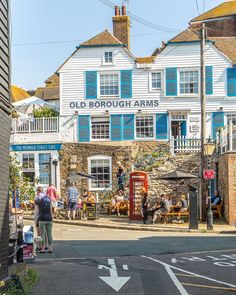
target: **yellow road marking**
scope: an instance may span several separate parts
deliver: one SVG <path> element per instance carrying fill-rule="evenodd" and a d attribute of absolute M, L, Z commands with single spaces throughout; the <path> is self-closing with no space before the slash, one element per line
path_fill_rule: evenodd
<path fill-rule="evenodd" d="M 185 274 L 175 273 L 175 275 L 179 276 L 188 277 L 192 277 L 197 278 L 197 276 Z"/>
<path fill-rule="evenodd" d="M 221 287 L 206 285 L 193 284 L 189 283 L 180 283 L 183 285 L 195 287 L 205 288 L 216 289 L 230 291 L 236 291 L 236 288 L 231 288 Z"/>

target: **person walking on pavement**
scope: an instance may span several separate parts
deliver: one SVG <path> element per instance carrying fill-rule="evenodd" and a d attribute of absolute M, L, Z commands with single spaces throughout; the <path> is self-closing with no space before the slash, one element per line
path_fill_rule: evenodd
<path fill-rule="evenodd" d="M 35 204 L 38 205 L 39 211 L 39 215 L 38 219 L 40 235 L 42 239 L 41 248 L 40 254 L 41 253 L 45 253 L 45 246 L 46 238 L 47 236 L 48 244 L 48 252 L 52 254 L 52 244 L 53 240 L 52 235 L 52 229 L 53 223 L 52 214 L 53 216 L 52 209 L 52 204 L 51 199 L 46 195 L 41 196 L 43 197 L 37 198 L 35 200 Z"/>
<path fill-rule="evenodd" d="M 39 220 L 38 222 L 39 214 L 39 205 L 38 207 L 37 202 L 35 202 L 34 211 L 35 230 L 34 233 L 35 233 L 35 237 L 39 237 L 40 236 L 39 225 Z M 45 193 L 43 191 L 43 187 L 39 186 L 38 186 L 36 190 L 36 192 L 35 201 L 40 200 L 44 195 L 45 197 Z M 39 244 L 37 244 L 37 246 L 36 250 L 40 251 L 41 250 Z"/>
<path fill-rule="evenodd" d="M 47 189 L 46 193 L 51 200 L 52 205 L 53 217 L 56 218 L 57 218 L 57 208 L 58 204 L 57 202 L 59 197 L 56 187 L 51 183 L 50 183 L 48 188 Z"/>
<path fill-rule="evenodd" d="M 72 219 L 75 220 L 75 218 L 77 207 L 79 195 L 78 190 L 75 185 L 75 183 L 73 183 L 72 186 L 70 186 L 67 193 L 68 199 L 68 218 L 69 220 L 72 214 Z"/>
<path fill-rule="evenodd" d="M 116 175 L 117 177 L 117 181 L 118 187 L 117 192 L 121 190 L 124 191 L 125 191 L 125 169 L 123 165 L 122 165 L 120 161 L 118 161 L 117 164 L 117 171 Z"/>
<path fill-rule="evenodd" d="M 145 187 L 142 187 L 142 191 L 141 192 L 142 196 L 141 205 L 141 213 L 143 222 L 145 225 L 148 217 L 148 203 L 147 192 Z"/>

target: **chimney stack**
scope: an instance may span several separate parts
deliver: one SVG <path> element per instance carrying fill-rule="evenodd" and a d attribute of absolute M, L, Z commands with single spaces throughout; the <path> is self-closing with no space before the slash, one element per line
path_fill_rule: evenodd
<path fill-rule="evenodd" d="M 120 16 L 120 7 L 119 6 L 115 6 L 115 16 Z"/>
<path fill-rule="evenodd" d="M 126 14 L 126 6 L 122 5 L 122 15 L 125 16 Z"/>
<path fill-rule="evenodd" d="M 116 6 L 115 7 L 115 15 L 112 19 L 113 23 L 113 35 L 120 41 L 129 49 L 130 49 L 130 18 L 126 13 L 126 6 L 122 5 L 122 10 L 121 8 L 122 14 L 121 16 L 120 13 L 120 7 Z"/>

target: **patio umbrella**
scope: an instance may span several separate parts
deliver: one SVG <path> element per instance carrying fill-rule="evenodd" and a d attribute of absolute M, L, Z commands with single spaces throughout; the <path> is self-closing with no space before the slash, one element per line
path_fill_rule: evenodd
<path fill-rule="evenodd" d="M 165 175 L 158 177 L 158 179 L 165 180 L 175 180 L 176 182 L 176 195 L 178 192 L 178 180 L 187 179 L 198 178 L 198 177 L 192 174 L 187 173 L 180 171 L 176 170 L 174 171 L 173 171 Z"/>
<path fill-rule="evenodd" d="M 52 109 L 59 110 L 59 109 L 55 104 L 49 103 L 44 100 L 34 96 L 27 98 L 23 100 L 19 101 L 15 103 L 13 103 L 14 109 L 22 113 L 26 113 L 29 108 L 29 107 L 34 106 L 32 107 L 38 106 L 43 107 L 45 106 Z"/>
<path fill-rule="evenodd" d="M 84 179 L 98 179 L 96 177 L 88 174 L 86 174 L 82 172 L 79 172 L 75 174 L 79 176 L 79 178 Z"/>

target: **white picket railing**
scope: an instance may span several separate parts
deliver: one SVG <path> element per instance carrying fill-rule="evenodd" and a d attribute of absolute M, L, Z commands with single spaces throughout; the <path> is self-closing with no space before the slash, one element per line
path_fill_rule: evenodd
<path fill-rule="evenodd" d="M 201 140 L 197 138 L 187 138 L 184 136 L 177 136 L 175 139 L 173 136 L 170 144 L 171 148 L 171 152 L 174 154 L 175 153 L 199 153 L 201 149 Z"/>
<path fill-rule="evenodd" d="M 220 129 L 217 133 L 216 141 L 217 151 L 218 149 L 218 154 L 222 154 L 228 151 L 235 151 L 236 149 L 236 126 L 232 124 L 231 120 L 229 123 L 230 124 L 220 128 Z"/>
<path fill-rule="evenodd" d="M 13 134 L 24 133 L 55 133 L 59 132 L 59 118 L 57 117 L 44 117 L 42 118 L 21 118 L 13 119 L 12 122 L 12 132 Z"/>

